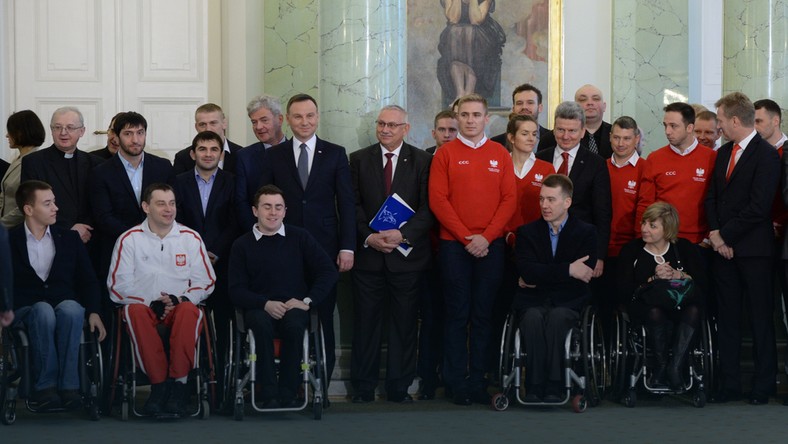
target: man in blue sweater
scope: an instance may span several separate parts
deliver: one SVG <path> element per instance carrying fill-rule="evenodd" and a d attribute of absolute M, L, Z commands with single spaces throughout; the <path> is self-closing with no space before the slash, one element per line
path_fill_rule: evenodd
<path fill-rule="evenodd" d="M 229 288 L 231 300 L 236 307 L 244 310 L 244 319 L 256 338 L 259 368 L 257 376 L 261 386 L 261 395 L 264 408 L 292 407 L 296 402 L 303 333 L 309 321 L 308 311 L 325 299 L 338 280 L 338 273 L 332 261 L 315 239 L 304 228 L 282 224 L 286 210 L 283 192 L 274 185 L 265 185 L 256 192 L 252 209 L 257 221 L 252 230 L 235 241 L 230 254 L 229 267 Z M 274 363 L 273 337 L 281 337 L 280 374 L 278 385 Z"/>

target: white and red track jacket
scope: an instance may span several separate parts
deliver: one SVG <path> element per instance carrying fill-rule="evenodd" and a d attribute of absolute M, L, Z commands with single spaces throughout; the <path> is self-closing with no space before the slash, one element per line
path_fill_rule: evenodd
<path fill-rule="evenodd" d="M 214 291 L 216 276 L 207 254 L 207 250 L 199 234 L 190 228 L 174 223 L 171 231 L 162 239 L 151 231 L 147 219 L 141 224 L 126 231 L 117 240 L 114 247 L 107 283 L 111 299 L 116 303 L 123 304 L 143 303 L 147 305 L 161 296 L 161 292 L 178 296 L 185 296 L 196 305 L 208 297 Z"/>

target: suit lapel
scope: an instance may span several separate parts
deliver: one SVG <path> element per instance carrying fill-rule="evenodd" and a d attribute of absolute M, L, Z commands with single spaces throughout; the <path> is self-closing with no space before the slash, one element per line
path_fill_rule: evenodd
<path fill-rule="evenodd" d="M 23 265 L 31 270 L 34 277 L 40 281 L 41 281 L 40 277 L 37 274 L 30 263 L 30 260 L 27 248 L 26 239 L 27 234 L 24 227 L 19 226 L 22 235 L 13 237 L 10 242 L 13 244 L 12 248 L 16 248 L 20 255 L 23 259 Z"/>
<path fill-rule="evenodd" d="M 71 183 L 69 179 L 69 172 L 61 169 L 57 163 L 58 158 L 64 154 L 53 145 L 47 154 L 46 164 L 46 168 L 50 170 L 51 174 L 49 177 L 55 177 L 59 183 L 57 184 L 50 184 L 55 188 L 64 191 L 67 195 L 69 200 L 76 202 L 78 197 L 72 194 Z M 77 152 L 75 149 L 74 155 L 76 156 Z"/>
<path fill-rule="evenodd" d="M 755 155 L 756 147 L 758 146 L 761 139 L 760 135 L 756 134 L 750 142 L 736 163 L 730 177 L 727 181 L 728 183 L 732 181 L 739 171 L 741 171 L 750 160 Z M 730 155 L 728 155 L 728 158 L 730 162 Z M 726 172 L 727 170 L 727 163 L 726 165 Z"/>
<path fill-rule="evenodd" d="M 316 142 L 313 155 L 313 159 L 307 182 L 307 186 L 303 188 L 305 192 L 314 181 L 314 177 L 322 171 L 325 161 L 325 157 L 326 155 L 322 140 L 316 137 Z M 298 176 L 297 171 L 296 167 L 296 176 Z"/>
<path fill-rule="evenodd" d="M 372 146 L 368 153 L 366 161 L 364 166 L 370 171 L 371 177 L 370 185 L 374 186 L 374 191 L 385 199 L 387 197 L 385 194 L 385 183 L 383 175 L 383 169 L 380 144 L 377 144 Z"/>
<path fill-rule="evenodd" d="M 287 165 L 287 169 L 290 173 L 294 181 L 304 190 L 304 188 L 301 183 L 297 168 L 296 158 L 294 152 L 293 146 L 295 139 L 290 139 L 284 143 L 284 153 L 283 153 L 285 161 Z M 314 167 L 315 163 L 313 161 L 313 169 L 310 173 L 310 177 L 314 171 Z M 317 145 L 315 150 L 317 152 Z"/>
<path fill-rule="evenodd" d="M 209 214 L 213 211 L 215 206 L 217 205 L 216 201 L 219 197 L 224 186 L 225 182 L 225 174 L 222 170 L 218 170 L 210 193 L 208 202 L 205 214 Z M 205 221 L 205 215 L 203 215 L 203 221 Z"/>
<path fill-rule="evenodd" d="M 194 220 L 204 221 L 204 216 L 202 210 L 202 203 L 196 176 L 191 175 L 192 180 L 188 181 L 189 185 L 186 191 L 188 194 L 188 201 L 195 202 L 190 207 L 189 211 L 192 211 L 194 216 L 196 216 Z M 189 227 L 201 232 L 200 227 Z M 216 185 L 214 182 L 214 187 Z M 210 204 L 210 198 L 209 201 Z"/>
<path fill-rule="evenodd" d="M 581 143 L 580 147 L 577 152 L 576 156 L 569 174 L 570 179 L 574 182 L 577 182 L 578 176 L 581 175 L 584 170 L 584 165 L 590 151 Z"/>
<path fill-rule="evenodd" d="M 116 174 L 120 179 L 126 192 L 136 201 L 136 197 L 124 166 L 120 158 L 120 154 L 116 153 L 111 160 L 114 164 Z"/>

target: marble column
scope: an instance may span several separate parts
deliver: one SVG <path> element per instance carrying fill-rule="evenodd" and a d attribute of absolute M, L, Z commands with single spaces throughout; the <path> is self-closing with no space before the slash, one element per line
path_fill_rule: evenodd
<path fill-rule="evenodd" d="M 406 105 L 406 6 L 404 0 L 323 0 L 320 6 L 319 98 L 321 109 L 320 136 L 346 147 L 349 153 L 375 142 L 374 121 L 381 106 L 391 104 Z"/>
<path fill-rule="evenodd" d="M 297 93 L 307 93 L 317 98 L 319 79 L 319 58 L 320 36 L 318 26 L 318 18 L 321 2 L 317 0 L 265 0 L 264 5 L 264 49 L 263 74 L 266 93 L 279 97 L 283 102 L 283 109 L 288 98 Z"/>
<path fill-rule="evenodd" d="M 788 72 L 788 0 L 725 0 L 724 7 L 723 90 L 724 94 L 736 91 L 744 92 L 753 101 L 764 98 L 771 98 L 780 104 L 784 113 L 788 107 L 788 83 L 786 79 Z"/>
<path fill-rule="evenodd" d="M 644 132 L 643 153 L 646 154 L 666 144 L 662 123 L 664 105 L 678 101 L 686 101 L 689 95 L 688 36 L 688 8 L 686 2 L 677 0 L 663 1 L 654 0 L 634 2 L 627 0 L 613 0 L 613 51 L 612 88 L 608 100 L 612 107 L 611 120 L 626 114 L 634 118 Z"/>

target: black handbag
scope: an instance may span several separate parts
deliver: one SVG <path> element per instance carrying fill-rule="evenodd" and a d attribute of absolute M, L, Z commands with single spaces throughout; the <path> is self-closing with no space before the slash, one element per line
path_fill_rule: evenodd
<path fill-rule="evenodd" d="M 689 278 L 684 278 L 680 279 L 655 279 L 641 285 L 636 289 L 632 298 L 633 301 L 639 301 L 647 305 L 657 307 L 668 310 L 680 310 L 682 307 L 695 302 L 695 285 L 693 279 Z M 676 270 L 683 271 L 677 246 L 675 252 L 677 264 Z"/>

